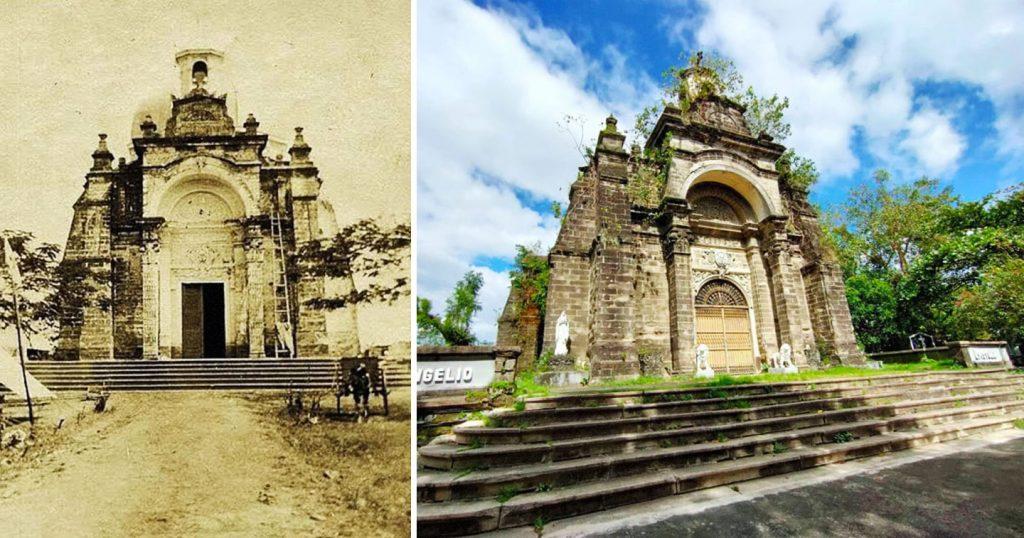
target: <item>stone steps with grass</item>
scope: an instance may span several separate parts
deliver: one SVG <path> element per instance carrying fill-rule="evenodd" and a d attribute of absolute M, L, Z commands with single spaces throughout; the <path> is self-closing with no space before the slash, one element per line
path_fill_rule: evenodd
<path fill-rule="evenodd" d="M 502 412 L 500 421 L 486 416 L 484 421 L 469 422 L 454 428 L 455 442 L 461 445 L 484 445 L 530 443 L 543 443 L 604 435 L 639 433 L 677 428 L 756 420 L 871 406 L 881 406 L 912 398 L 918 399 L 983 392 L 1018 391 L 1024 388 L 1024 376 L 997 380 L 980 380 L 964 384 L 932 384 L 913 387 L 909 389 L 895 386 L 884 386 L 848 389 L 848 396 L 833 397 L 831 392 L 816 392 L 803 394 L 801 400 L 775 404 L 776 400 L 747 398 L 732 399 L 722 398 L 692 401 L 693 407 L 673 407 L 674 412 L 665 412 L 667 408 L 645 408 L 639 414 L 623 408 L 621 418 L 612 417 L 599 420 L 554 422 L 531 425 L 527 422 L 516 422 L 511 418 L 515 413 Z M 425 456 L 441 448 L 424 449 Z"/>
<path fill-rule="evenodd" d="M 550 462 L 637 451 L 654 448 L 692 444 L 751 436 L 833 424 L 843 424 L 863 420 L 888 418 L 952 406 L 956 407 L 995 404 L 1017 405 L 1018 398 L 1024 394 L 1019 384 L 1010 390 L 959 393 L 909 401 L 845 408 L 732 422 L 704 424 L 682 421 L 665 423 L 659 428 L 651 428 L 636 432 L 575 437 L 566 440 L 536 443 L 486 445 L 477 441 L 464 444 L 436 444 L 420 449 L 420 462 L 425 468 L 447 470 L 481 469 L 488 467 L 502 467 L 520 464 Z"/>
<path fill-rule="evenodd" d="M 520 413 L 531 421 L 513 429 L 515 411 L 497 412 L 491 420 L 497 427 L 471 423 L 457 427 L 453 436 L 420 449 L 418 530 L 421 535 L 456 535 L 532 524 L 537 517 L 545 521 L 708 487 L 960 437 L 970 433 L 1010 427 L 1024 415 L 1024 377 L 999 370 L 873 377 L 868 384 L 849 379 L 824 389 L 801 383 L 776 384 L 769 390 L 746 385 L 743 391 L 726 392 L 729 398 L 665 402 L 667 409 L 645 403 L 625 403 L 604 409 L 586 406 L 569 407 L 585 414 L 596 408 L 589 420 L 567 421 L 575 414 L 555 412 L 548 403 L 579 404 L 581 393 L 565 399 L 546 397 L 542 408 L 526 406 Z M 722 408 L 747 398 L 757 405 Z M 790 401 L 779 396 L 798 395 Z"/>
<path fill-rule="evenodd" d="M 629 390 L 618 388 L 605 389 L 600 387 L 576 389 L 560 395 L 528 398 L 525 402 L 525 411 L 548 409 L 581 408 L 625 404 L 667 402 L 684 400 L 688 397 L 697 398 L 709 391 L 713 391 L 725 397 L 750 396 L 806 390 L 847 388 L 931 380 L 949 380 L 995 378 L 1006 375 L 1004 369 L 986 369 L 968 370 L 960 370 L 868 375 L 854 377 L 816 378 L 786 382 L 756 383 L 725 383 L 721 380 L 680 388 L 635 389 Z"/>

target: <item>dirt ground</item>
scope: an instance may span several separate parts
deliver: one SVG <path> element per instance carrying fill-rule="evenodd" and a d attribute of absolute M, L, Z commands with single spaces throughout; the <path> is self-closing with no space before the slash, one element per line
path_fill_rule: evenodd
<path fill-rule="evenodd" d="M 0 536 L 138 536 L 142 535 L 199 536 L 335 536 L 342 535 L 385 536 L 408 535 L 409 520 L 383 523 L 362 515 L 371 502 L 384 504 L 380 499 L 341 503 L 342 482 L 366 484 L 404 481 L 404 498 L 390 500 L 389 513 L 407 513 L 409 503 L 408 444 L 408 391 L 397 396 L 391 419 L 375 418 L 368 424 L 328 421 L 315 425 L 298 425 L 276 411 L 284 407 L 284 397 L 211 392 L 117 393 L 111 398 L 106 414 L 87 416 L 81 423 L 71 419 L 60 436 L 42 440 L 37 458 L 9 463 L 0 473 Z M 334 440 L 365 437 L 371 430 L 392 430 L 391 439 L 404 439 L 405 474 L 399 466 L 373 466 L 374 454 L 359 454 L 357 448 L 345 447 L 346 461 L 368 461 L 358 474 L 351 467 L 332 469 L 323 463 L 344 462 L 324 449 L 315 454 L 304 453 L 312 439 L 333 445 Z"/>

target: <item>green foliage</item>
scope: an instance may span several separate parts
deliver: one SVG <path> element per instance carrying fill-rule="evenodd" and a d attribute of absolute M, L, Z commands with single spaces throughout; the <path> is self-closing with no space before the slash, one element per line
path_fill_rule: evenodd
<path fill-rule="evenodd" d="M 890 279 L 883 275 L 866 271 L 853 274 L 846 279 L 846 295 L 854 325 L 854 329 L 860 343 L 866 351 L 873 352 L 898 348 L 905 339 L 905 334 L 900 332 L 900 326 L 897 322 L 899 305 Z"/>
<path fill-rule="evenodd" d="M 631 157 L 633 170 L 629 177 L 627 185 L 627 191 L 633 204 L 652 209 L 657 208 L 663 196 L 673 151 L 666 140 L 660 147 L 644 149 L 640 155 Z"/>
<path fill-rule="evenodd" d="M 425 298 L 419 298 L 417 302 L 418 343 L 434 345 L 470 345 L 476 343 L 476 337 L 472 334 L 470 325 L 473 317 L 481 308 L 478 295 L 483 283 L 482 275 L 478 272 L 468 271 L 456 285 L 451 296 L 447 300 L 443 316 L 433 315 L 431 302 Z"/>
<path fill-rule="evenodd" d="M 776 162 L 776 169 L 780 175 L 780 180 L 792 188 L 800 191 L 807 192 L 818 180 L 820 175 L 814 162 L 809 159 L 799 156 L 790 147 Z"/>
<path fill-rule="evenodd" d="M 1024 258 L 1006 258 L 993 260 L 982 268 L 977 283 L 963 288 L 957 296 L 948 320 L 949 329 L 960 337 L 972 339 L 994 339 L 1017 343 L 1024 342 Z"/>
<path fill-rule="evenodd" d="M 332 310 L 354 305 L 376 303 L 392 303 L 401 297 L 409 294 L 409 277 L 408 264 L 410 259 L 411 237 L 411 227 L 407 224 L 383 225 L 372 219 L 365 219 L 347 226 L 329 240 L 307 242 L 297 250 L 293 278 L 297 281 L 302 277 L 322 277 L 346 279 L 358 278 L 370 282 L 361 288 L 353 288 L 341 295 L 317 297 L 309 300 L 305 303 L 314 308 Z"/>
<path fill-rule="evenodd" d="M 551 204 L 551 211 L 554 218 L 558 219 L 562 219 L 563 213 L 561 203 L 557 201 L 553 201 Z"/>
<path fill-rule="evenodd" d="M 505 486 L 500 489 L 496 499 L 500 504 L 504 504 L 520 493 L 518 489 L 514 486 Z"/>
<path fill-rule="evenodd" d="M 785 444 L 778 441 L 774 441 L 772 445 L 772 454 L 781 454 L 787 451 L 788 447 Z"/>
<path fill-rule="evenodd" d="M 840 444 L 850 442 L 854 440 L 853 434 L 847 431 L 837 432 L 832 438 L 832 442 Z"/>
<path fill-rule="evenodd" d="M 513 408 L 516 412 L 520 412 L 525 411 L 526 407 L 526 403 L 525 400 L 521 399 L 517 399 L 513 404 Z"/>
<path fill-rule="evenodd" d="M 911 264 L 921 252 L 935 245 L 939 238 L 938 229 L 942 215 L 954 207 L 958 200 L 949 187 L 942 188 L 937 180 L 924 177 L 908 184 L 893 185 L 891 176 L 886 170 L 876 170 L 872 182 L 859 184 L 851 191 L 848 201 L 840 206 L 833 232 L 842 248 L 850 250 L 846 255 L 861 260 L 860 266 L 878 272 L 898 271 L 902 276 L 909 272 Z"/>
<path fill-rule="evenodd" d="M 1020 429 L 1024 429 L 1024 419 L 1015 419 L 1012 424 L 1014 428 Z"/>
<path fill-rule="evenodd" d="M 758 95 L 751 85 L 739 98 L 739 102 L 746 107 L 744 116 L 753 135 L 758 136 L 765 134 L 776 140 L 785 140 L 791 133 L 791 126 L 785 119 L 784 114 L 789 105 L 788 97 L 781 97 L 776 94 L 766 97 Z"/>
<path fill-rule="evenodd" d="M 537 252 L 539 245 L 534 248 L 528 248 L 522 245 L 517 245 L 514 265 L 509 274 L 512 287 L 518 290 L 523 300 L 523 304 L 518 305 L 522 308 L 531 305 L 539 309 L 541 317 L 546 310 L 546 302 L 550 273 L 550 267 L 546 256 Z"/>

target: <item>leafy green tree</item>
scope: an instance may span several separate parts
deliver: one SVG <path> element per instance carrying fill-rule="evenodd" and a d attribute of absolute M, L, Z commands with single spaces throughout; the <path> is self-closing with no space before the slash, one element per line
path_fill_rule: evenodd
<path fill-rule="evenodd" d="M 866 266 L 877 271 L 893 269 L 905 275 L 910 269 L 912 261 L 922 250 L 931 247 L 938 237 L 940 219 L 944 213 L 953 207 L 958 200 L 949 187 L 942 188 L 937 180 L 923 177 L 909 184 L 893 185 L 891 176 L 886 170 L 876 170 L 872 182 L 860 184 L 852 190 L 848 201 L 841 206 L 839 213 L 841 220 L 836 235 L 858 239 L 849 241 L 848 247 L 859 249 Z"/>
<path fill-rule="evenodd" d="M 852 276 L 846 279 L 846 294 L 856 334 L 859 342 L 867 352 L 883 351 L 898 346 L 903 335 L 899 332 L 899 326 L 897 322 L 898 306 L 895 290 L 887 277 L 864 272 Z"/>
<path fill-rule="evenodd" d="M 469 270 L 456 285 L 451 295 L 447 300 L 443 315 L 437 315 L 432 312 L 433 307 L 429 299 L 420 297 L 417 301 L 417 316 L 418 340 L 419 344 L 438 345 L 472 345 L 478 341 L 472 333 L 471 326 L 472 317 L 481 309 L 478 298 L 483 282 L 481 273 Z"/>
<path fill-rule="evenodd" d="M 510 278 L 512 287 L 518 290 L 524 302 L 522 306 L 531 305 L 539 309 L 541 317 L 546 310 L 546 302 L 550 272 L 550 267 L 546 256 L 537 253 L 539 245 L 534 248 L 528 248 L 522 245 L 516 245 L 517 252 L 513 268 L 510 272 Z"/>
<path fill-rule="evenodd" d="M 955 299 L 949 322 L 955 337 L 966 339 L 993 339 L 1004 340 L 1015 346 L 1024 343 L 1024 258 L 1007 258 L 993 261 L 982 270 L 977 284 L 964 288 Z"/>

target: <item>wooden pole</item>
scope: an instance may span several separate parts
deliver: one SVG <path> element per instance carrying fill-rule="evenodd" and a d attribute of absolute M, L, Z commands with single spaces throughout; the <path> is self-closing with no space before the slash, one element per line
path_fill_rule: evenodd
<path fill-rule="evenodd" d="M 27 370 L 25 364 L 25 354 L 22 339 L 20 312 L 20 304 L 18 291 L 16 286 L 12 286 L 15 314 L 15 323 L 18 347 L 19 352 L 20 364 L 22 370 L 24 386 L 28 409 L 30 425 L 34 427 L 34 414 L 32 400 L 30 396 Z"/>

